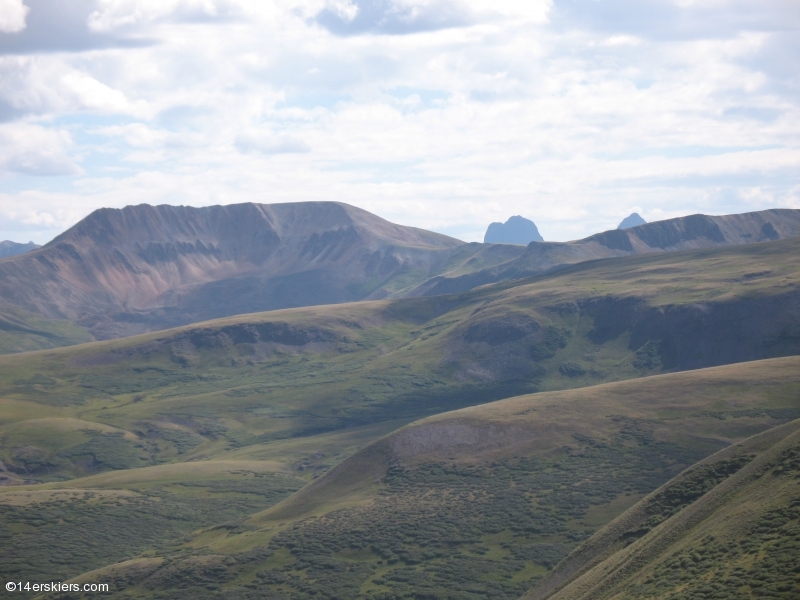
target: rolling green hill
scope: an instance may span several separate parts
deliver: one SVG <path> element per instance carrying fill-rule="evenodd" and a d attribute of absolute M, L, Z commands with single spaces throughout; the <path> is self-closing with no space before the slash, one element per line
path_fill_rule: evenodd
<path fill-rule="evenodd" d="M 800 416 L 800 356 L 653 377 L 574 390 L 522 396 L 431 417 L 401 428 L 364 448 L 281 503 L 240 522 L 198 531 L 181 544 L 82 576 L 77 580 L 114 581 L 117 597 L 270 598 L 517 598 L 593 533 L 686 468 L 696 465 L 681 478 L 705 490 L 743 467 L 775 436 L 742 443 L 747 438 Z M 647 501 L 666 515 L 673 505 L 651 500 Z M 727 453 L 696 463 L 728 446 Z"/>
<path fill-rule="evenodd" d="M 685 598 L 797 598 L 800 594 L 797 572 L 800 567 L 800 421 L 795 420 L 727 448 L 687 470 L 632 507 L 578 548 L 529 593 L 524 596 L 524 600 L 652 599 L 675 600 Z"/>
<path fill-rule="evenodd" d="M 218 457 L 228 452 L 257 456 L 264 446 L 282 440 L 394 421 L 408 422 L 427 415 L 523 393 L 571 388 L 659 373 L 800 353 L 800 238 L 749 246 L 607 260 L 581 264 L 551 276 L 493 285 L 455 296 L 403 299 L 295 309 L 235 317 L 141 336 L 47 351 L 0 357 L 0 456 L 5 477 L 34 481 L 57 481 L 104 471 Z M 342 458 L 309 458 L 309 468 L 325 469 Z"/>
<path fill-rule="evenodd" d="M 240 521 L 253 512 L 270 506 L 303 486 L 307 482 L 283 464 L 270 461 L 229 461 L 194 462 L 117 471 L 71 481 L 66 485 L 0 487 L 0 571 L 7 580 L 26 581 L 67 579 L 76 573 L 137 555 L 144 551 L 178 542 L 198 528 Z"/>
<path fill-rule="evenodd" d="M 583 539 L 678 472 L 726 444 L 792 418 L 796 410 L 795 361 L 738 364 L 706 387 L 691 369 L 800 353 L 800 238 L 758 244 L 586 262 L 543 277 L 496 284 L 453 296 L 423 297 L 291 309 L 227 318 L 135 337 L 0 357 L 0 525 L 6 562 L 17 577 L 67 577 L 117 561 L 134 560 L 134 568 L 159 569 L 143 595 L 173 597 L 177 590 L 222 587 L 245 595 L 257 590 L 292 596 L 331 589 L 343 559 L 354 575 L 339 578 L 340 593 L 379 597 L 455 588 L 464 599 L 484 593 L 490 584 L 510 598 L 523 593 Z M 520 423 L 446 429 L 456 449 L 425 467 L 394 470 L 391 455 L 372 456 L 386 441 L 359 450 L 401 426 L 431 415 L 530 392 L 575 407 L 564 429 L 546 427 L 537 433 L 546 450 L 503 455 L 497 464 L 458 456 L 497 431 L 503 445 L 528 435 L 532 421 L 515 414 Z M 662 372 L 686 398 L 675 414 L 615 400 L 587 418 L 586 408 L 608 385 L 631 398 L 661 398 L 667 391 L 646 391 Z M 365 533 L 357 551 L 338 546 L 351 530 Z M 314 485 L 269 512 L 248 520 L 314 480 Z M 133 577 L 128 566 L 114 568 L 121 587 Z M 580 492 L 573 498 L 561 493 L 574 484 Z M 292 552 L 299 545 L 314 552 L 302 556 Z"/>

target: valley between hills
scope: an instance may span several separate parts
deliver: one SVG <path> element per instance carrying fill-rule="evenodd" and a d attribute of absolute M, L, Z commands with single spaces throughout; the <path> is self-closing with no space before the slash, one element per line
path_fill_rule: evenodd
<path fill-rule="evenodd" d="M 800 509 L 797 505 L 800 400 L 800 211 L 768 211 L 723 217 L 689 217 L 609 232 L 567 244 L 467 244 L 436 234 L 394 225 L 346 205 L 324 202 L 321 211 L 298 205 L 246 205 L 206 214 L 157 206 L 96 213 L 44 247 L 0 262 L 0 508 L 0 563 L 7 580 L 107 581 L 119 598 L 365 598 L 377 600 L 424 598 L 793 598 L 799 595 Z M 253 232 L 229 234 L 238 209 L 248 214 Z"/>

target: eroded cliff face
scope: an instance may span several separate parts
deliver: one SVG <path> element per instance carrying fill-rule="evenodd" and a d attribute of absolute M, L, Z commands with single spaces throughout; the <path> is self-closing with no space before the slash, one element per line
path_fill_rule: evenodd
<path fill-rule="evenodd" d="M 364 211 L 341 203 L 324 202 L 267 205 L 247 204 L 201 208 L 141 205 L 127 208 L 98 210 L 44 247 L 25 256 L 0 261 L 0 301 L 47 317 L 68 319 L 89 328 L 97 338 L 114 337 L 211 318 L 270 309 L 350 301 L 388 294 L 383 285 L 401 273 L 426 272 L 441 262 L 463 242 L 431 232 L 395 225 Z"/>

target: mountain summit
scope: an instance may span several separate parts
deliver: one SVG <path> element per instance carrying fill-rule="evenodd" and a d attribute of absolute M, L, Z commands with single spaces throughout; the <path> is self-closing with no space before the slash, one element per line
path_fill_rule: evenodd
<path fill-rule="evenodd" d="M 641 225 L 643 225 L 647 223 L 638 213 L 634 212 L 623 220 L 616 229 L 627 229 Z"/>
<path fill-rule="evenodd" d="M 527 245 L 532 241 L 540 242 L 544 241 L 535 224 L 531 221 L 521 216 L 512 216 L 504 223 L 494 222 L 489 225 L 484 238 L 484 243 L 494 243 Z"/>

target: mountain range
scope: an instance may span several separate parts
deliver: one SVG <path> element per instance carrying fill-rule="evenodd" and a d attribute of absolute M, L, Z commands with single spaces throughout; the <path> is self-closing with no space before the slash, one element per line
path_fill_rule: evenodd
<path fill-rule="evenodd" d="M 567 243 L 537 242 L 526 247 L 503 244 L 468 244 L 440 234 L 393 224 L 365 211 L 339 202 L 269 204 L 247 204 L 201 208 L 145 205 L 98 210 L 44 246 L 26 254 L 0 260 L 0 351 L 19 351 L 135 334 L 231 315 L 275 309 L 385 298 L 441 295 L 465 291 L 490 283 L 538 275 L 581 261 L 638 254 L 753 243 L 800 235 L 800 210 L 774 210 L 719 217 L 696 215 L 596 234 L 585 239 Z"/>
<path fill-rule="evenodd" d="M 32 242 L 26 244 L 13 242 L 13 241 L 6 240 L 4 241 L 0 241 L 0 258 L 3 258 L 17 255 L 25 253 L 40 247 L 40 246 Z"/>
<path fill-rule="evenodd" d="M 777 240 L 800 235 L 800 210 L 786 209 L 775 209 L 765 211 L 723 216 L 694 215 L 650 223 L 626 229 L 611 230 L 580 240 L 562 243 L 556 242 L 530 243 L 523 253 L 502 263 L 460 274 L 446 273 L 432 277 L 412 290 L 412 294 L 432 295 L 462 292 L 485 284 L 544 274 L 568 265 L 596 259 L 704 248 L 710 248 Z"/>

